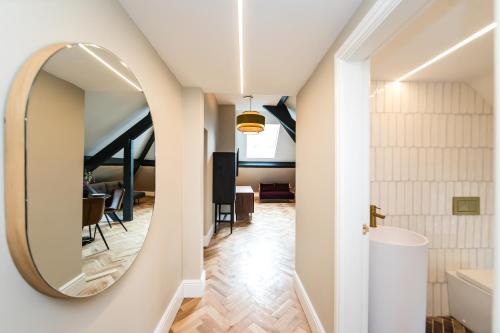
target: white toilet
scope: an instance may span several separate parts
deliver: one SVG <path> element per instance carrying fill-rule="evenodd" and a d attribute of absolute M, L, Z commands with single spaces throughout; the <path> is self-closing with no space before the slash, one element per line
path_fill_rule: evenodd
<path fill-rule="evenodd" d="M 489 270 L 457 270 L 457 271 L 447 271 L 449 305 L 450 311 L 450 315 L 460 322 L 475 333 L 492 333 L 492 315 L 493 293 L 494 278 L 493 271 Z"/>

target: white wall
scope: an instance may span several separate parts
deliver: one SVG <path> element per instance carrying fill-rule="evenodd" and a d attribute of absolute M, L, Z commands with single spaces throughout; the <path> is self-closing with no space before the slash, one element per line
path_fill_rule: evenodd
<path fill-rule="evenodd" d="M 491 269 L 493 262 L 493 194 L 494 190 L 493 175 L 493 118 L 492 107 L 468 85 L 463 83 L 406 82 L 397 87 L 384 87 L 386 82 L 374 81 L 372 87 L 371 180 L 371 199 L 387 216 L 381 224 L 409 229 L 425 235 L 429 240 L 428 315 L 449 315 L 445 271 L 458 269 Z M 452 196 L 479 196 L 481 203 L 481 216 L 452 216 Z"/>
<path fill-rule="evenodd" d="M 183 118 L 184 124 L 182 136 L 183 148 L 183 221 L 183 277 L 189 279 L 200 279 L 203 268 L 203 250 L 204 200 L 204 158 L 203 154 L 204 150 L 204 96 L 201 88 L 183 88 L 182 94 L 183 106 Z"/>
<path fill-rule="evenodd" d="M 236 152 L 236 145 L 235 141 L 236 133 L 236 124 L 235 105 L 219 105 L 218 122 L 217 135 L 216 152 Z"/>
<path fill-rule="evenodd" d="M 214 222 L 213 206 L 212 202 L 213 178 L 212 176 L 213 172 L 213 154 L 216 150 L 218 125 L 218 106 L 216 98 L 214 94 L 205 94 L 204 103 L 204 127 L 206 131 L 205 154 L 205 178 L 204 182 L 205 186 L 204 193 L 204 235 L 206 235 L 209 231 Z"/>
<path fill-rule="evenodd" d="M 151 225 L 143 248 L 127 274 L 123 276 L 117 284 L 102 294 L 85 300 L 62 300 L 48 297 L 37 292 L 24 281 L 13 264 L 6 244 L 4 214 L 0 215 L 0 268 L 1 283 L 0 318 L 4 332 L 152 332 L 182 279 L 181 223 L 182 215 L 182 165 L 179 159 L 183 150 L 178 139 L 182 137 L 182 113 L 181 86 L 116 1 L 85 0 L 64 1 L 60 0 L 38 1 L 0 1 L 0 21 L 4 28 L 0 30 L 0 39 L 9 52 L 3 52 L 0 68 L 0 105 L 6 105 L 6 95 L 17 71 L 27 58 L 37 50 L 51 44 L 61 42 L 92 42 L 108 48 L 126 62 L 140 81 L 151 109 L 156 128 L 156 153 L 157 159 L 156 202 Z M 4 185 L 3 178 L 0 182 L 0 211 L 4 211 Z M 0 173 L 3 173 L 5 159 L 2 151 L 0 155 Z M 0 139 L 3 146 L 3 126 L 0 130 Z"/>

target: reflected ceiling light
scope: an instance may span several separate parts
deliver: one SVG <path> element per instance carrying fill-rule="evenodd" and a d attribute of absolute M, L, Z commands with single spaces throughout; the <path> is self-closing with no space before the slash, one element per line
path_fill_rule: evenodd
<path fill-rule="evenodd" d="M 244 92 L 244 80 L 243 59 L 243 6 L 242 1 L 244 0 L 238 0 L 238 27 L 239 49 L 239 60 L 240 82 L 240 93 L 243 94 Z"/>
<path fill-rule="evenodd" d="M 83 44 L 79 42 L 79 47 L 80 47 L 94 58 L 121 78 L 126 82 L 137 90 L 141 92 L 142 92 L 142 89 L 137 85 L 113 67 L 87 47 Z"/>
<path fill-rule="evenodd" d="M 409 77 L 422 70 L 459 49 L 492 30 L 496 27 L 497 23 L 493 22 L 460 42 L 436 56 L 430 60 L 421 65 L 409 72 L 397 79 L 396 82 L 403 81 Z"/>
<path fill-rule="evenodd" d="M 263 131 L 265 127 L 265 117 L 258 112 L 252 110 L 252 100 L 253 96 L 249 95 L 243 97 L 249 99 L 249 110 L 245 111 L 241 114 L 237 116 L 237 129 L 241 132 L 245 134 L 257 134 Z"/>

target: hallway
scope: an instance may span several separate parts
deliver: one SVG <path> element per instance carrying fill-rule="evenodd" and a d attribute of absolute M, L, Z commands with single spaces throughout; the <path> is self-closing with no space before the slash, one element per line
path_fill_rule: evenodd
<path fill-rule="evenodd" d="M 295 228 L 295 203 L 260 203 L 256 202 L 252 223 L 240 222 L 235 224 L 233 234 L 228 236 L 229 228 L 224 226 L 212 240 L 209 247 L 204 250 L 204 260 L 207 279 L 205 295 L 200 299 L 186 299 L 181 306 L 170 332 L 174 333 L 189 332 L 278 332 L 297 333 L 310 332 L 305 316 L 293 287 Z"/>

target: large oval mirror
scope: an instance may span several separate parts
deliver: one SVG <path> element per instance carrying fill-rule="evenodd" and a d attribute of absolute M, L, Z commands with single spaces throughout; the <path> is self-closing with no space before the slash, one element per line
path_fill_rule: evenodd
<path fill-rule="evenodd" d="M 6 122 L 6 181 L 12 186 L 6 195 L 7 209 L 9 246 L 19 270 L 32 286 L 49 295 L 63 297 L 85 297 L 97 294 L 115 283 L 129 268 L 139 253 L 147 234 L 153 212 L 155 175 L 154 136 L 152 120 L 147 102 L 139 82 L 124 62 L 107 50 L 95 44 L 75 44 L 54 46 L 36 54 L 21 70 L 10 94 Z M 24 184 L 17 175 L 24 169 Z M 23 204 L 19 203 L 20 195 L 14 192 L 24 193 Z M 26 120 L 20 130 L 20 117 Z"/>

